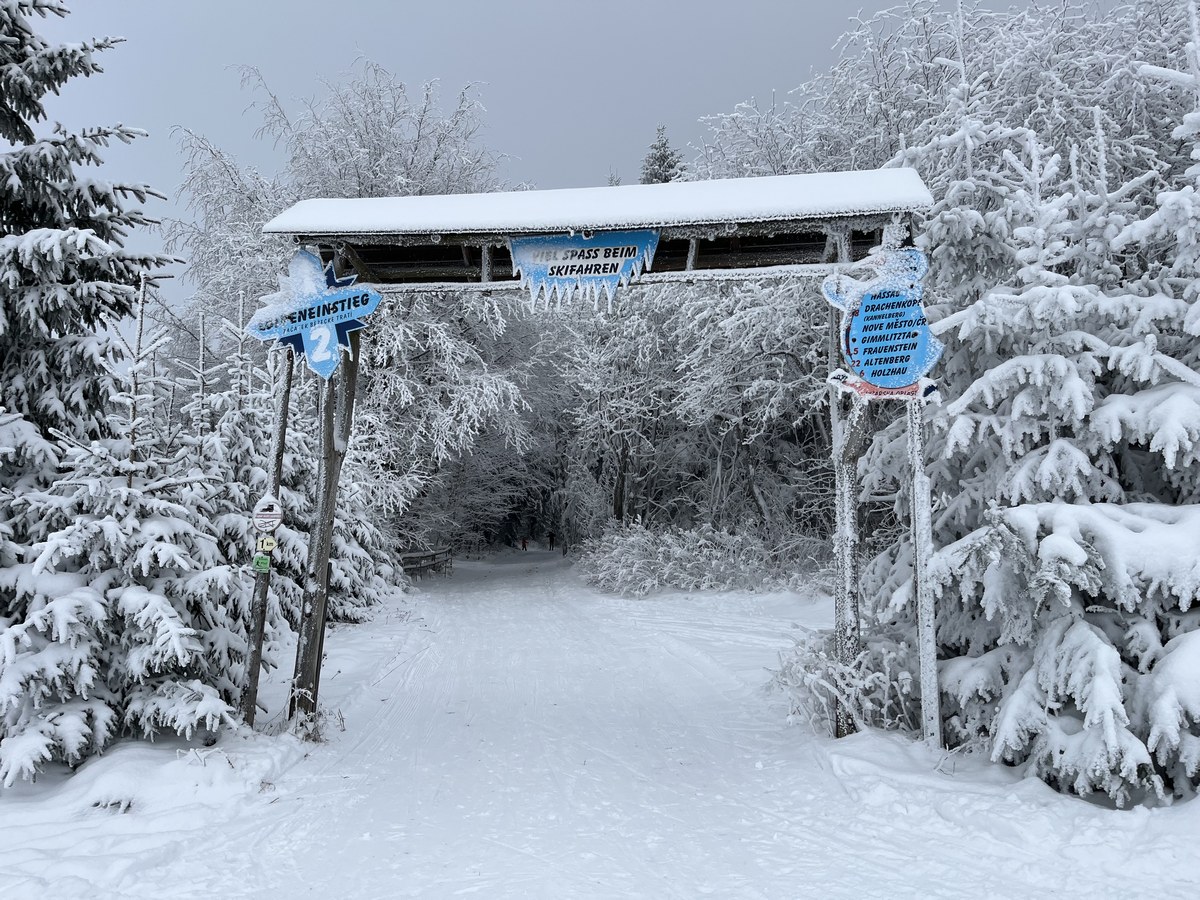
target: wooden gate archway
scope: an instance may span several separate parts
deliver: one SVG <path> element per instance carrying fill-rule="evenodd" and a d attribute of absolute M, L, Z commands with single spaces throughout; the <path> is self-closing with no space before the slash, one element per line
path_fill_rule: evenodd
<path fill-rule="evenodd" d="M 883 228 L 931 207 L 932 196 L 915 171 L 907 168 L 639 185 L 476 194 L 350 199 L 311 199 L 300 202 L 267 223 L 263 230 L 312 248 L 339 273 L 351 272 L 384 295 L 426 291 L 450 292 L 520 290 L 510 254 L 511 238 L 651 229 L 659 234 L 652 269 L 633 279 L 640 284 L 791 277 L 818 280 L 838 265 L 852 265 L 881 243 Z M 294 709 L 312 714 L 316 709 L 324 628 L 327 546 L 310 561 L 304 611 L 293 691 Z M 856 561 L 858 553 L 854 503 L 838 503 L 834 546 L 839 587 L 835 612 L 840 654 L 856 656 L 860 642 Z M 362 331 L 351 334 L 353 357 L 326 387 L 329 430 L 321 484 L 334 491 L 351 424 Z M 859 437 L 848 425 L 845 393 L 830 387 L 832 449 L 839 497 L 851 497 Z M 830 311 L 828 357 L 831 372 L 840 364 L 838 320 Z M 812 301 L 825 305 L 815 290 Z M 839 719 L 839 733 L 848 726 Z"/>

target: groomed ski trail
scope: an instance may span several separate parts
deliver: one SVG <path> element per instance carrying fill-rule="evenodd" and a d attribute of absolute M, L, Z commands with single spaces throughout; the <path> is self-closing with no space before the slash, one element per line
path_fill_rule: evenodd
<path fill-rule="evenodd" d="M 291 858 L 300 877 L 286 885 L 319 896 L 450 896 L 467 891 L 486 896 L 692 897 L 701 892 L 748 888 L 747 878 L 735 875 L 746 863 L 747 844 L 739 837 L 748 813 L 771 788 L 761 775 L 783 761 L 764 757 L 756 735 L 787 732 L 779 705 L 768 713 L 764 687 L 779 650 L 788 645 L 787 622 L 744 615 L 761 601 L 740 597 L 724 612 L 710 601 L 697 601 L 694 617 L 675 606 L 660 617 L 649 603 L 602 597 L 580 586 L 557 555 L 534 551 L 508 556 L 504 565 L 459 564 L 452 579 L 424 581 L 407 638 L 358 696 L 347 696 L 346 733 L 296 795 L 279 798 L 308 808 L 300 823 L 287 816 L 246 855 L 244 872 L 253 878 L 255 858 Z M 757 854 L 749 878 L 796 865 L 777 853 Z M 362 867 L 328 866 L 311 855 L 316 845 L 323 860 L 353 860 L 372 848 Z M 733 667 L 713 657 L 706 644 L 741 650 Z M 679 871 L 711 872 L 701 883 L 679 883 Z M 280 886 L 273 874 L 255 887 L 265 891 Z"/>
<path fill-rule="evenodd" d="M 934 753 L 897 735 L 863 734 L 837 743 L 785 721 L 785 701 L 765 687 L 795 624 L 827 625 L 830 604 L 794 594 L 664 595 L 641 600 L 615 598 L 587 589 L 556 554 L 517 551 L 485 563 L 459 562 L 453 577 L 425 579 L 416 595 L 382 609 L 370 624 L 336 628 L 329 636 L 322 685 L 325 743 L 242 735 L 224 739 L 210 755 L 135 744 L 120 747 L 53 789 L 21 788 L 8 808 L 0 796 L 0 883 L 7 897 L 636 898 L 1089 897 L 1190 896 L 1189 859 L 1200 831 L 1200 803 L 1162 810 L 1110 811 L 1060 796 L 1006 768 Z M 171 794 L 150 787 L 169 778 L 191 787 Z M 124 813 L 100 801 L 108 797 L 132 798 Z"/>

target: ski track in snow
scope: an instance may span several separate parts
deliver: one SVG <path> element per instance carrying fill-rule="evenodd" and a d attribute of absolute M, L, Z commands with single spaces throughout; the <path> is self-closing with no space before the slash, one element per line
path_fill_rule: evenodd
<path fill-rule="evenodd" d="M 132 897 L 611 897 L 618 898 L 1173 897 L 1193 894 L 1200 804 L 1119 813 L 1060 796 L 1011 770 L 960 757 L 941 758 L 897 735 L 865 734 L 837 742 L 784 722 L 785 705 L 764 687 L 794 624 L 826 625 L 830 606 L 791 594 L 667 595 L 633 602 L 585 588 L 556 555 L 531 550 L 486 563 L 458 563 L 452 578 L 425 580 L 420 593 L 380 612 L 370 624 L 337 628 L 330 634 L 322 684 L 327 743 L 305 744 L 289 737 L 228 736 L 208 751 L 180 742 L 122 744 L 69 778 L 53 777 L 0 794 L 0 898 Z"/>

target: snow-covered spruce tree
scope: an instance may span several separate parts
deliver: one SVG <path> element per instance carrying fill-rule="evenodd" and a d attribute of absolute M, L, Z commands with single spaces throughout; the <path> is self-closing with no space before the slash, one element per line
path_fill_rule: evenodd
<path fill-rule="evenodd" d="M 81 436 L 101 436 L 112 385 L 99 361 L 117 349 L 104 330 L 129 314 L 140 275 L 166 260 L 124 251 L 121 246 L 131 228 L 150 223 L 139 210 L 125 208 L 128 201 L 144 202 L 153 192 L 141 185 L 113 184 L 84 175 L 80 169 L 101 164 L 100 151 L 112 141 L 128 142 L 144 133 L 121 126 L 70 133 L 58 125 L 39 136 L 34 130 L 45 118 L 42 97 L 59 91 L 71 78 L 98 73 L 96 54 L 117 44 L 116 38 L 52 46 L 33 31 L 31 17 L 67 14 L 64 2 L 7 0 L 0 7 L 0 138 L 6 143 L 0 153 L 0 389 L 9 413 L 19 417 L 6 427 L 11 451 L 0 470 L 0 482 L 14 492 L 33 484 L 56 464 L 56 452 L 49 439 L 52 428 Z M 0 509 L 0 522 L 11 518 L 8 507 Z"/>
<path fill-rule="evenodd" d="M 250 516 L 254 504 L 269 490 L 273 464 L 271 454 L 283 376 L 283 353 L 269 353 L 261 366 L 249 355 L 245 331 L 226 319 L 221 323 L 226 342 L 234 349 L 227 361 L 208 363 L 214 355 L 206 346 L 211 331 L 202 316 L 194 343 L 195 363 L 177 362 L 177 368 L 190 373 L 176 382 L 176 393 L 186 393 L 187 400 L 180 405 L 179 416 L 186 424 L 177 441 L 189 449 L 190 474 L 197 476 L 216 513 L 212 524 L 225 560 L 249 577 L 256 536 Z M 267 629 L 268 660 L 272 659 L 286 622 L 294 627 L 299 618 L 315 477 L 314 420 L 308 410 L 313 380 L 296 371 L 289 402 L 289 428 L 282 459 L 278 497 L 284 512 L 283 522 L 273 534 L 279 546 L 273 551 Z"/>
<path fill-rule="evenodd" d="M 32 545 L 46 527 L 24 500 L 49 486 L 62 460 L 63 439 L 84 442 L 109 436 L 108 412 L 118 388 L 110 363 L 120 357 L 120 347 L 105 331 L 129 314 L 140 276 L 167 260 L 122 249 L 129 230 L 151 221 L 129 205 L 157 195 L 143 185 L 113 183 L 85 175 L 83 169 L 101 164 L 101 150 L 113 141 L 129 142 L 144 133 L 124 126 L 88 128 L 74 134 L 60 126 L 39 129 L 46 118 L 43 97 L 60 91 L 72 78 L 99 73 L 96 55 L 120 42 L 109 38 L 53 46 L 34 31 L 35 17 L 67 15 L 67 4 L 53 0 L 6 0 L 0 4 L 0 260 L 0 395 L 8 412 L 0 441 L 9 451 L 0 456 L 0 683 L 0 752 L 8 760 L 39 759 L 43 752 L 75 759 L 104 741 L 114 725 L 107 711 L 84 701 L 73 718 L 40 721 L 53 731 L 39 749 L 19 745 L 31 712 L 49 696 L 62 703 L 86 695 L 104 660 L 95 653 L 107 610 L 78 575 L 32 577 L 28 568 L 39 555 Z M 35 677 L 18 660 L 35 644 L 47 649 Z M 26 693 L 26 677 L 43 678 L 48 694 Z M 23 763 L 5 765 L 5 780 L 25 769 Z"/>
<path fill-rule="evenodd" d="M 1196 580 L 1191 561 L 1156 554 L 1154 547 L 1195 540 L 1196 517 L 1176 504 L 1196 498 L 1195 464 L 1200 428 L 1200 378 L 1189 366 L 1195 359 L 1185 301 L 1146 291 L 1142 282 L 1100 289 L 1096 276 L 1129 265 L 1114 246 L 1099 248 L 1093 221 L 1098 211 L 1118 222 L 1132 186 L 1083 194 L 1059 176 L 1057 159 L 1030 138 L 1024 160 L 1006 157 L 1021 179 L 1011 196 L 1015 274 L 948 321 L 955 339 L 947 362 L 950 379 L 969 381 L 956 390 L 935 430 L 938 482 L 961 486 L 936 513 L 938 532 L 947 544 L 935 566 L 942 596 L 938 630 L 950 739 L 985 745 L 994 758 L 1023 764 L 1050 783 L 1082 794 L 1100 790 L 1117 801 L 1194 790 L 1200 758 L 1194 724 L 1200 708 L 1174 679 L 1192 653 Z"/>
<path fill-rule="evenodd" d="M 658 125 L 656 135 L 642 164 L 640 184 L 656 184 L 679 180 L 686 172 L 682 152 L 671 147 L 664 125 Z"/>
<path fill-rule="evenodd" d="M 220 329 L 232 350 L 227 358 L 211 366 L 205 342 L 198 343 L 198 355 L 190 377 L 179 386 L 192 389 L 191 398 L 181 406 L 181 416 L 190 425 L 181 437 L 195 501 L 209 510 L 211 532 L 216 541 L 219 564 L 227 574 L 228 589 L 220 608 L 221 623 L 205 635 L 205 651 L 214 655 L 222 672 L 228 673 L 228 681 L 221 684 L 223 696 L 235 700 L 245 680 L 254 578 L 250 567 L 257 536 L 250 517 L 254 504 L 268 489 L 272 427 L 275 414 L 271 379 L 249 356 L 248 336 L 239 324 L 223 319 Z M 274 569 L 266 623 L 267 649 L 264 659 L 269 666 L 276 661 L 272 652 L 286 627 L 285 610 L 299 608 L 298 573 L 286 564 L 304 549 L 296 547 L 295 531 L 281 527 L 276 558 L 282 563 Z M 213 331 L 203 318 L 199 338 L 207 338 Z"/>
<path fill-rule="evenodd" d="M 1191 554 L 1163 549 L 1195 543 L 1197 499 L 1196 456 L 1200 431 L 1200 375 L 1196 373 L 1195 254 L 1185 226 L 1196 170 L 1183 190 L 1160 193 L 1156 210 L 1135 223 L 1132 200 L 1154 175 L 1141 175 L 1111 190 L 1104 128 L 1095 127 L 1096 138 L 1082 151 L 1092 157 L 1093 186 L 1080 177 L 1076 155 L 1070 183 L 1057 183 L 1050 165 L 1028 167 L 1017 199 L 1028 224 L 1014 228 L 1016 275 L 954 318 L 955 356 L 972 361 L 974 379 L 956 391 L 944 421 L 941 477 L 964 488 L 938 515 L 944 547 L 938 576 L 943 596 L 939 628 L 949 733 L 955 740 L 986 745 L 994 758 L 1023 763 L 1048 782 L 1079 793 L 1102 791 L 1120 803 L 1148 795 L 1193 793 L 1200 775 L 1200 702 L 1184 673 L 1197 666 L 1197 579 Z M 1196 137 L 1190 113 L 1174 135 L 1192 145 Z M 1190 84 L 1194 92 L 1197 33 L 1193 8 Z"/>
<path fill-rule="evenodd" d="M 937 204 L 916 239 L 933 255 L 931 318 L 946 329 L 947 352 L 936 373 L 947 407 L 932 417 L 930 467 L 937 497 L 939 640 L 949 740 L 978 745 L 1068 791 L 1101 791 L 1122 802 L 1159 792 L 1187 795 L 1197 784 L 1196 697 L 1182 673 L 1195 668 L 1196 581 L 1188 552 L 1155 550 L 1194 545 L 1196 427 L 1193 240 L 1188 122 L 1171 129 L 1195 104 L 1185 5 L 1175 0 L 1147 0 L 1103 19 L 1041 10 L 947 17 L 920 1 L 896 18 L 862 23 L 852 38 L 861 48 L 805 87 L 807 106 L 792 107 L 741 142 L 766 160 L 771 136 L 790 133 L 828 169 L 887 162 L 886 144 L 899 148 L 894 160 L 917 168 L 930 184 Z M 863 715 L 885 725 L 915 722 L 907 536 L 882 529 L 883 552 L 864 568 L 869 655 L 853 673 L 826 666 L 819 685 L 804 665 L 786 666 L 780 677 L 817 706 L 836 688 L 861 691 Z M 880 432 L 862 465 L 865 498 L 907 507 L 902 427 Z M 722 135 L 737 135 L 739 123 L 722 120 Z M 729 157 L 706 151 L 705 159 L 729 165 Z M 1176 188 L 1154 197 L 1164 176 Z"/>
<path fill-rule="evenodd" d="M 237 572 L 222 561 L 216 539 L 207 531 L 213 513 L 183 446 L 171 458 L 158 455 L 161 398 L 149 370 L 154 353 L 169 339 L 144 335 L 140 316 L 136 340 L 119 361 L 106 361 L 116 409 L 105 417 L 106 437 L 88 441 L 56 431 L 61 467 L 52 488 L 26 491 L 14 501 L 34 539 L 23 560 L 0 573 L 0 583 L 28 613 L 0 632 L 0 706 L 5 737 L 0 742 L 0 781 L 9 786 L 19 777 L 32 777 L 50 760 L 72 763 L 101 750 L 120 732 L 150 736 L 164 728 L 189 735 L 197 726 L 215 727 L 228 716 L 228 701 L 236 697 L 240 658 L 246 648 L 227 598 L 236 593 Z"/>

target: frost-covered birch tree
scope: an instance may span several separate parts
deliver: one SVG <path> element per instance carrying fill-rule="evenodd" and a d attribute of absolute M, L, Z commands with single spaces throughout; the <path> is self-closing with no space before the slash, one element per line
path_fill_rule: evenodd
<path fill-rule="evenodd" d="M 259 137 L 273 141 L 283 157 L 278 169 L 271 175 L 243 165 L 209 138 L 184 128 L 177 133 L 185 157 L 183 193 L 192 216 L 167 222 L 168 246 L 188 256 L 187 279 L 197 287 L 196 306 L 234 318 L 239 290 L 254 298 L 274 290 L 276 275 L 284 270 L 292 248 L 283 239 L 262 235 L 262 225 L 299 200 L 314 197 L 372 197 L 488 191 L 499 186 L 498 157 L 480 141 L 483 110 L 472 85 L 461 90 L 447 109 L 437 82 L 431 81 L 414 90 L 377 63 L 366 62 L 342 80 L 323 82 L 321 95 L 296 101 L 280 97 L 254 67 L 243 68 L 243 85 L 255 94 L 253 108 L 260 117 Z"/>

